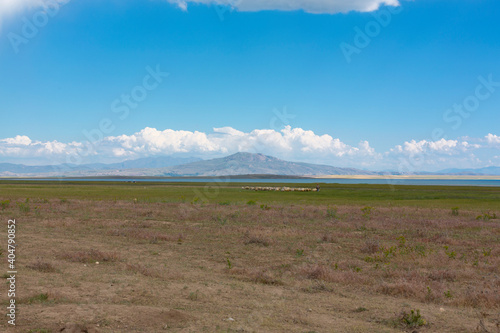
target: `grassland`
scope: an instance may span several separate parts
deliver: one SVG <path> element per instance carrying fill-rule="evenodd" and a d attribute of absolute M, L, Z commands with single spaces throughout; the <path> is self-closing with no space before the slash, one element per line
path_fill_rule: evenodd
<path fill-rule="evenodd" d="M 117 332 L 499 332 L 500 284 L 500 188 L 474 187 L 438 187 L 366 185 L 322 185 L 320 193 L 242 191 L 242 184 L 144 183 L 104 183 L 14 182 L 0 182 L 0 214 L 4 227 L 0 231 L 5 246 L 1 257 L 6 271 L 7 219 L 17 220 L 18 320 L 17 332 L 57 332 L 79 324 L 80 331 Z M 9 331 L 5 318 L 0 324 L 0 331 Z M 2 292 L 2 305 L 7 306 L 6 292 Z"/>

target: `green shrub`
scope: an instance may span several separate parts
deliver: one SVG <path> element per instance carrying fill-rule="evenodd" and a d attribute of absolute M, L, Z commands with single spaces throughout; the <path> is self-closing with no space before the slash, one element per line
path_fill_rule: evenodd
<path fill-rule="evenodd" d="M 30 208 L 28 203 L 22 203 L 18 202 L 17 204 L 20 211 L 21 212 L 25 213 L 30 212 Z"/>
<path fill-rule="evenodd" d="M 335 207 L 333 208 L 328 208 L 326 214 L 327 217 L 330 218 L 337 219 L 338 217 L 337 208 Z"/>
<path fill-rule="evenodd" d="M 407 328 L 414 328 L 426 325 L 426 322 L 420 314 L 420 310 L 419 309 L 413 310 L 412 308 L 409 313 L 405 311 L 404 311 L 400 314 L 400 318 L 399 320 L 401 324 Z"/>
<path fill-rule="evenodd" d="M 10 200 L 3 200 L 5 201 L 1 201 L 0 204 L 2 210 L 3 210 L 9 207 L 10 205 Z"/>
<path fill-rule="evenodd" d="M 363 214 L 361 215 L 365 218 L 369 219 L 372 212 L 373 208 L 369 206 L 367 206 L 361 209 L 361 210 Z"/>

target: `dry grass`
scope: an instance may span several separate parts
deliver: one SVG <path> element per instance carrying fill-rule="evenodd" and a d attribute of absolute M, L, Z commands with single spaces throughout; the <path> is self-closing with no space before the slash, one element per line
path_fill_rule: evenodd
<path fill-rule="evenodd" d="M 134 272 L 139 273 L 147 277 L 159 278 L 163 276 L 162 275 L 161 272 L 157 269 L 152 267 L 141 264 L 127 264 L 126 266 L 127 270 Z"/>
<path fill-rule="evenodd" d="M 88 263 L 99 262 L 114 262 L 120 260 L 120 255 L 116 252 L 104 252 L 99 250 L 93 249 L 89 249 L 91 250 L 65 252 L 60 254 L 60 258 L 73 262 Z"/>
<path fill-rule="evenodd" d="M 244 244 L 249 245 L 249 244 L 253 244 L 260 245 L 266 247 L 270 245 L 271 244 L 271 240 L 267 237 L 262 235 L 256 234 L 251 234 L 248 231 L 245 235 L 244 240 Z"/>
<path fill-rule="evenodd" d="M 493 316 L 500 308 L 500 220 L 475 219 L 480 211 L 460 209 L 460 216 L 452 216 L 449 209 L 397 207 L 374 207 L 367 218 L 362 211 L 363 206 L 336 205 L 334 217 L 326 212 L 329 206 L 267 204 L 267 208 L 257 205 L 180 203 L 104 201 L 97 207 L 85 200 L 73 199 L 65 201 L 39 199 L 36 203 L 37 208 L 21 212 L 15 204 L 8 205 L 0 213 L 3 219 L 14 216 L 22 223 L 18 237 L 24 241 L 19 253 L 19 267 L 23 280 L 19 298 L 24 301 L 19 324 L 21 329 L 46 329 L 55 333 L 68 323 L 97 327 L 103 332 L 160 332 L 166 327 L 177 332 L 201 331 L 282 332 L 326 332 L 335 327 L 341 332 L 398 332 L 403 328 L 394 324 L 395 314 L 402 313 L 402 304 L 409 304 L 412 309 L 419 309 L 428 324 L 422 330 L 441 332 L 473 332 L 481 321 L 485 331 L 496 332 Z M 6 230 L 0 230 L 0 236 L 6 239 Z M 487 317 L 477 317 L 478 312 L 487 313 Z M 7 326 L 0 322 L 0 331 Z"/>
<path fill-rule="evenodd" d="M 157 243 L 161 241 L 177 241 L 182 240 L 183 236 L 181 235 L 172 235 L 156 231 L 140 229 L 141 228 L 123 228 L 117 229 L 110 230 L 108 234 L 111 236 L 118 236 L 125 237 L 129 239 L 145 240 L 150 243 Z"/>
<path fill-rule="evenodd" d="M 56 272 L 56 269 L 51 263 L 43 261 L 40 259 L 38 259 L 38 260 L 27 265 L 26 267 L 30 269 L 46 273 L 52 273 Z"/>

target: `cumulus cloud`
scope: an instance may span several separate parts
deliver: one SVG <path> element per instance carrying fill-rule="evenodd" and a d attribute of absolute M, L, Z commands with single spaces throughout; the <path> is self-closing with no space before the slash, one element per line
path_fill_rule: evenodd
<path fill-rule="evenodd" d="M 389 153 L 394 153 L 410 155 L 423 154 L 445 154 L 450 155 L 462 153 L 472 149 L 480 148 L 480 145 L 475 144 L 471 144 L 467 141 L 451 140 L 447 140 L 443 138 L 437 141 L 431 141 L 423 140 L 419 141 L 413 140 L 406 142 L 402 145 L 398 145 L 391 149 Z"/>
<path fill-rule="evenodd" d="M 402 169 L 411 172 L 430 170 L 438 170 L 459 165 L 463 167 L 480 167 L 491 163 L 492 156 L 497 156 L 500 149 L 500 136 L 489 134 L 482 138 L 462 138 L 454 140 L 441 139 L 436 141 L 412 140 L 403 143 L 383 153 L 377 152 L 366 140 L 354 145 L 345 142 L 328 134 L 318 134 L 313 131 L 285 126 L 282 130 L 258 129 L 246 132 L 230 127 L 214 128 L 211 132 L 190 131 L 166 129 L 162 130 L 148 127 L 130 135 L 108 136 L 95 143 L 83 142 L 35 141 L 26 136 L 20 135 L 10 138 L 0 139 L 0 162 L 9 162 L 20 163 L 24 160 L 36 161 L 28 164 L 90 163 L 97 162 L 108 163 L 153 156 L 180 155 L 207 159 L 220 157 L 239 152 L 261 153 L 292 161 L 326 164 L 344 167 L 366 168 L 377 170 L 387 169 L 396 170 Z"/>
<path fill-rule="evenodd" d="M 490 133 L 486 137 L 487 142 L 492 145 L 500 145 L 500 136 L 494 135 Z"/>
<path fill-rule="evenodd" d="M 375 156 L 375 152 L 365 140 L 357 147 L 352 147 L 327 134 L 319 135 L 311 131 L 287 126 L 280 131 L 269 129 L 257 129 L 246 133 L 230 127 L 214 128 L 212 133 L 166 130 L 162 131 L 152 128 L 146 128 L 134 134 L 111 137 L 107 137 L 104 141 L 104 145 L 120 146 L 112 152 L 117 156 L 137 155 L 189 153 L 201 155 L 219 155 L 240 152 L 254 152 L 265 153 L 279 157 L 298 158 L 313 158 L 318 161 L 325 157 L 329 159 L 346 156 L 367 155 Z"/>
<path fill-rule="evenodd" d="M 78 149 L 81 145 L 81 143 L 63 143 L 56 141 L 33 141 L 28 137 L 19 135 L 13 138 L 8 138 L 0 140 L 0 158 L 15 161 L 13 160 L 24 159 L 50 162 L 52 161 L 56 164 L 65 161 L 61 158 L 69 154 L 76 154 Z"/>
<path fill-rule="evenodd" d="M 26 136 L 18 136 L 0 140 L 0 157 L 5 159 L 39 158 L 56 162 L 99 162 L 120 160 L 162 155 L 174 155 L 185 154 L 207 158 L 219 157 L 238 152 L 245 152 L 262 153 L 292 160 L 301 160 L 319 163 L 336 163 L 345 164 L 358 158 L 369 157 L 376 160 L 379 156 L 367 141 L 360 142 L 358 146 L 351 146 L 327 134 L 320 135 L 308 130 L 286 126 L 280 131 L 269 129 L 258 129 L 248 132 L 243 132 L 231 127 L 215 128 L 209 133 L 167 129 L 163 130 L 148 127 L 131 135 L 109 136 L 98 142 L 78 142 L 64 143 L 56 141 L 41 142 L 32 140 Z"/>
<path fill-rule="evenodd" d="M 368 12 L 374 11 L 384 5 L 391 6 L 399 6 L 399 0 L 167 0 L 167 2 L 172 3 L 176 5 L 183 10 L 187 10 L 189 4 L 199 4 L 225 6 L 233 8 L 240 11 L 248 11 L 252 12 L 257 11 L 271 10 L 288 11 L 302 10 L 309 13 L 321 14 L 326 13 L 330 14 L 353 11 Z M 0 20 L 2 15 L 7 15 L 28 8 L 39 8 L 56 3 L 58 4 L 67 2 L 71 0 L 0 0 Z"/>
<path fill-rule="evenodd" d="M 309 13 L 322 14 L 332 14 L 342 12 L 356 11 L 365 12 L 369 12 L 377 10 L 381 5 L 395 6 L 399 6 L 399 0 L 166 0 L 175 4 L 184 10 L 187 10 L 189 4 L 200 4 L 226 6 L 233 8 L 240 11 L 259 11 L 270 10 L 289 11 L 302 10 Z"/>

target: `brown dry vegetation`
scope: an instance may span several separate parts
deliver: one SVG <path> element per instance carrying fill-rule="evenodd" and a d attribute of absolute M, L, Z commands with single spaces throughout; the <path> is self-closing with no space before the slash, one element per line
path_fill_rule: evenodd
<path fill-rule="evenodd" d="M 318 205 L 231 205 L 145 202 L 36 199 L 29 202 L 29 210 L 14 203 L 0 212 L 2 219 L 17 218 L 18 332 L 59 332 L 62 328 L 76 325 L 101 332 L 396 332 L 409 329 L 400 314 L 417 308 L 427 323 L 413 329 L 424 332 L 496 332 L 500 305 L 500 219 L 478 220 L 479 211 L 462 211 L 454 217 L 450 210 L 408 207 L 378 207 L 368 210 L 360 206 L 337 206 L 334 215 L 329 207 Z M 0 235 L 6 245 L 6 228 L 1 228 Z M 5 318 L 0 324 L 0 330 L 8 330 Z M 3 306 L 8 301 L 2 291 Z"/>

